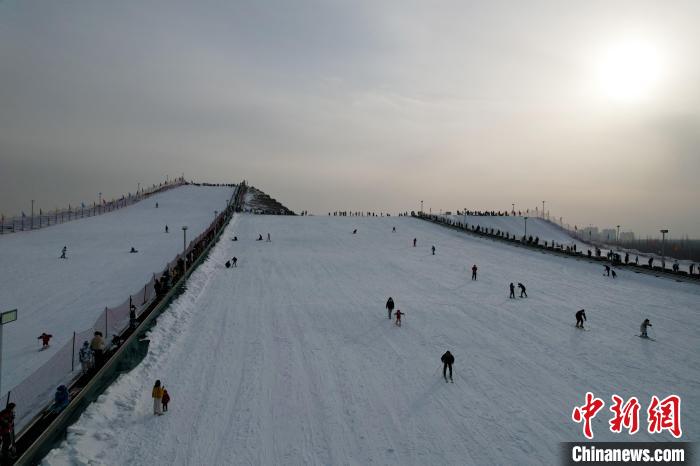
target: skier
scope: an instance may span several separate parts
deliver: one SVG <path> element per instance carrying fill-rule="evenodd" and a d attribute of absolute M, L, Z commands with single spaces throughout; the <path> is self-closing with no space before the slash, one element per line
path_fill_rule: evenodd
<path fill-rule="evenodd" d="M 648 265 L 651 269 L 653 265 L 653 258 L 650 257 L 648 261 Z"/>
<path fill-rule="evenodd" d="M 575 315 L 576 319 L 576 327 L 579 328 L 584 329 L 583 322 L 587 320 L 586 317 L 585 311 L 586 310 L 582 309 L 578 311 L 577 311 Z"/>
<path fill-rule="evenodd" d="M 159 206 L 158 202 L 156 202 L 155 207 L 158 208 Z"/>
<path fill-rule="evenodd" d="M 168 225 L 165 225 L 165 233 L 169 233 L 169 230 Z"/>
<path fill-rule="evenodd" d="M 613 269 L 611 272 L 613 280 L 614 279 L 615 279 L 617 275 L 615 271 Z"/>
<path fill-rule="evenodd" d="M 435 255 L 435 249 L 436 249 L 434 245 L 432 247 L 432 255 Z"/>
<path fill-rule="evenodd" d="M 14 410 L 17 404 L 10 402 L 4 410 L 0 411 L 0 437 L 2 441 L 2 446 L 1 453 L 3 458 L 15 459 L 14 451 L 15 447 L 14 442 L 14 425 L 15 415 Z"/>
<path fill-rule="evenodd" d="M 67 248 L 65 245 L 62 249 L 62 253 L 60 257 L 62 259 L 66 259 Z"/>
<path fill-rule="evenodd" d="M 156 380 L 156 381 L 152 390 L 152 397 L 154 401 L 153 407 L 154 411 L 154 415 L 162 415 L 162 406 L 163 390 L 160 380 Z"/>
<path fill-rule="evenodd" d="M 527 295 L 525 286 L 521 283 L 519 281 L 518 286 L 519 290 L 520 288 L 520 296 L 521 298 L 525 297 L 526 299 Z"/>
<path fill-rule="evenodd" d="M 138 252 L 132 245 L 130 252 L 131 253 L 138 253 Z"/>
<path fill-rule="evenodd" d="M 232 241 L 238 241 L 237 235 L 236 237 L 235 235 L 232 239 Z"/>
<path fill-rule="evenodd" d="M 237 267 L 237 257 L 234 256 L 231 260 L 233 265 L 233 267 Z"/>
<path fill-rule="evenodd" d="M 392 229 L 392 232 L 395 233 L 396 232 L 396 228 L 395 225 Z"/>
<path fill-rule="evenodd" d="M 81 364 L 83 375 L 90 371 L 93 355 L 89 345 L 89 341 L 84 341 L 83 345 L 79 352 L 79 360 Z"/>
<path fill-rule="evenodd" d="M 605 269 L 606 276 L 610 276 L 610 267 L 608 265 L 604 265 Z"/>
<path fill-rule="evenodd" d="M 271 240 L 270 233 L 267 233 L 267 237 L 266 242 L 271 242 Z"/>
<path fill-rule="evenodd" d="M 477 269 L 478 269 L 476 264 L 474 264 L 472 268 L 472 280 L 477 280 Z"/>
<path fill-rule="evenodd" d="M 49 346 L 49 342 L 52 337 L 53 336 L 44 332 L 36 339 L 38 339 L 42 340 L 42 350 L 48 348 Z"/>
<path fill-rule="evenodd" d="M 52 412 L 57 414 L 61 412 L 69 403 L 69 398 L 70 398 L 68 390 L 65 385 L 60 385 L 57 389 L 55 394 L 54 403 L 50 410 Z"/>
<path fill-rule="evenodd" d="M 389 297 L 385 306 L 388 311 L 388 319 L 391 319 L 393 310 L 394 308 L 394 302 L 392 298 L 393 297 Z"/>
<path fill-rule="evenodd" d="M 416 246 L 417 239 L 415 237 L 413 240 L 413 247 L 417 247 Z"/>
<path fill-rule="evenodd" d="M 395 325 L 400 327 L 401 325 L 401 316 L 406 314 L 404 313 L 403 313 L 398 309 L 397 309 L 395 314 L 396 318 Z"/>
<path fill-rule="evenodd" d="M 168 404 L 170 400 L 170 397 L 168 392 L 163 385 L 162 407 L 164 412 L 168 411 Z"/>
<path fill-rule="evenodd" d="M 225 264 L 226 269 L 227 268 L 230 268 L 231 267 L 231 263 L 228 259 Z"/>
<path fill-rule="evenodd" d="M 262 235 L 260 233 L 259 235 L 259 239 L 258 237 L 257 241 L 262 241 L 263 239 Z"/>
<path fill-rule="evenodd" d="M 515 287 L 513 283 L 511 282 L 509 286 L 510 290 L 510 294 L 509 298 L 514 299 L 515 297 Z"/>
<path fill-rule="evenodd" d="M 447 383 L 447 370 L 449 367 L 449 373 L 450 381 L 452 381 L 452 365 L 454 362 L 454 357 L 449 351 L 445 351 L 447 352 L 442 355 L 441 360 L 443 363 L 443 376 Z"/>
<path fill-rule="evenodd" d="M 649 320 L 648 318 L 644 320 L 640 326 L 641 335 L 640 336 L 644 338 L 648 338 L 647 329 L 647 327 L 652 327 L 652 325 Z"/>
<path fill-rule="evenodd" d="M 357 233 L 357 229 L 354 229 L 352 233 L 352 234 L 356 234 Z"/>

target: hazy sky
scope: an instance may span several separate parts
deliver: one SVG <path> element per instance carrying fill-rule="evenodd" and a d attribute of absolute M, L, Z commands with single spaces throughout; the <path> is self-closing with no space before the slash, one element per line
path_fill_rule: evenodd
<path fill-rule="evenodd" d="M 700 3 L 696 1 L 431 1 L 196 1 L 122 0 L 113 2 L 0 0 L 0 211 L 6 215 L 29 209 L 31 198 L 43 209 L 96 199 L 99 191 L 109 198 L 184 172 L 188 179 L 233 183 L 245 178 L 294 210 L 417 210 L 421 199 L 432 209 L 500 209 L 539 206 L 544 199 L 551 211 L 572 224 L 622 225 L 622 229 L 650 235 L 667 226 L 673 236 L 700 237 Z"/>

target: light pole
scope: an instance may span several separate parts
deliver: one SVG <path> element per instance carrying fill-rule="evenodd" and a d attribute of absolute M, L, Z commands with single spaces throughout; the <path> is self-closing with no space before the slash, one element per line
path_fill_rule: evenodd
<path fill-rule="evenodd" d="M 100 212 L 102 211 L 101 207 L 102 203 L 102 194 L 100 191 L 98 194 L 99 198 L 98 205 L 98 212 Z"/>
<path fill-rule="evenodd" d="M 524 218 L 524 223 L 525 237 L 527 240 L 527 222 L 528 218 L 526 215 Z"/>
<path fill-rule="evenodd" d="M 34 209 L 34 200 L 31 200 L 31 229 L 33 229 L 33 225 Z"/>
<path fill-rule="evenodd" d="M 137 185 L 137 198 L 140 191 L 140 182 L 138 182 Z"/>
<path fill-rule="evenodd" d="M 665 270 L 665 234 L 669 233 L 668 232 L 668 229 L 661 229 L 660 231 L 662 234 L 662 269 Z"/>
<path fill-rule="evenodd" d="M 620 225 L 617 225 L 617 235 L 616 240 L 619 246 L 620 238 Z"/>
<path fill-rule="evenodd" d="M 423 210 L 423 200 L 421 200 L 420 203 L 421 203 L 421 207 L 420 212 L 422 216 Z"/>
<path fill-rule="evenodd" d="M 543 199 L 542 204 L 542 217 L 544 220 L 545 216 L 545 202 Z"/>
<path fill-rule="evenodd" d="M 514 216 L 515 214 L 515 207 L 514 209 L 515 204 L 513 202 L 512 204 L 512 212 Z"/>
<path fill-rule="evenodd" d="M 183 257 L 184 271 L 182 272 L 186 272 L 186 269 L 187 265 L 185 251 L 186 253 L 186 232 L 188 228 L 187 226 L 183 226 L 182 228 L 183 232 Z"/>

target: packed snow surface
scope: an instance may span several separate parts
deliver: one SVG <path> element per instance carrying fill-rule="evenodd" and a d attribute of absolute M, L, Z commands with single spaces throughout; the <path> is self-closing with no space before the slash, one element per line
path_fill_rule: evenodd
<path fill-rule="evenodd" d="M 185 186 L 163 192 L 125 208 L 101 215 L 69 222 L 42 229 L 0 236 L 0 282 L 2 286 L 0 297 L 0 310 L 18 309 L 18 320 L 5 326 L 3 338 L 2 390 L 4 394 L 51 357 L 55 351 L 72 338 L 73 332 L 90 328 L 105 307 L 119 305 L 148 282 L 154 273 L 162 270 L 183 248 L 182 225 L 187 225 L 188 241 L 203 231 L 213 221 L 215 209 L 221 211 L 226 205 L 233 191 L 232 187 L 208 187 Z M 49 350 L 39 352 L 41 345 L 37 337 L 43 332 L 53 334 Z M 59 259 L 63 246 L 67 246 L 67 260 Z M 139 251 L 135 254 L 129 254 L 131 246 Z M 165 225 L 169 226 L 169 234 L 164 233 Z"/>
<path fill-rule="evenodd" d="M 670 433 L 647 434 L 645 411 L 651 396 L 681 395 L 683 440 L 697 441 L 700 427 L 699 286 L 620 270 L 617 280 L 603 276 L 602 265 L 513 247 L 410 218 L 302 217 L 237 215 L 206 262 L 191 276 L 187 290 L 164 313 L 150 333 L 150 349 L 142 364 L 119 378 L 69 430 L 67 440 L 45 458 L 45 465 L 96 464 L 115 465 L 258 464 L 376 464 L 415 465 L 558 464 L 559 441 L 583 441 L 582 426 L 570 420 L 573 407 L 582 404 L 587 390 L 607 402 L 593 422 L 595 440 L 672 440 Z M 641 431 L 633 437 L 608 431 L 610 395 L 637 396 L 642 404 Z M 171 394 L 170 410 L 161 417 L 154 416 L 150 389 L 159 378 Z M 448 349 L 456 356 L 454 384 L 442 380 L 440 357 Z M 388 319 L 384 305 L 390 295 L 405 314 L 401 328 Z M 508 299 L 508 283 L 524 282 L 529 298 Z M 650 317 L 654 341 L 638 338 L 640 322 Z M 586 308 L 588 332 L 574 327 L 574 312 Z M 225 269 L 224 261 L 238 256 L 238 268 Z M 470 280 L 472 264 L 478 264 L 478 281 Z M 254 241 L 270 231 L 272 242 Z"/>

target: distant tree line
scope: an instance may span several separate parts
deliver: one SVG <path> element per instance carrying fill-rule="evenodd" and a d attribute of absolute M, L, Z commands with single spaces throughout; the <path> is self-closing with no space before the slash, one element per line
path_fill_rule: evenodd
<path fill-rule="evenodd" d="M 666 239 L 665 244 L 665 254 L 674 258 L 683 260 L 700 261 L 700 240 L 693 240 L 687 239 L 673 240 Z M 640 239 L 621 241 L 618 244 L 622 247 L 648 253 L 653 253 L 658 255 L 662 255 L 662 239 L 656 239 L 648 238 L 646 239 Z"/>

